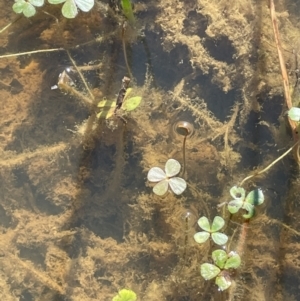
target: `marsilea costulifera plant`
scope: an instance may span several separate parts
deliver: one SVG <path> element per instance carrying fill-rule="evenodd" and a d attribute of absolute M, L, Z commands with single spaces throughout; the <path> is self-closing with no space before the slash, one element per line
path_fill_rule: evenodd
<path fill-rule="evenodd" d="M 94 0 L 47 0 L 51 4 L 59 4 L 63 3 L 62 9 L 62 13 L 65 18 L 71 19 L 76 17 L 78 13 L 78 9 L 84 12 L 88 12 L 93 8 L 94 4 Z M 16 0 L 12 7 L 15 13 L 23 13 L 25 17 L 29 18 L 35 15 L 36 11 L 36 7 L 40 7 L 44 5 L 44 0 Z"/>

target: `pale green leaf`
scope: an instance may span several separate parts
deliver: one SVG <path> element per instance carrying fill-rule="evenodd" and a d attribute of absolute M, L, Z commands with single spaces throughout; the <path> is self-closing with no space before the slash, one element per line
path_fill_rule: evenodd
<path fill-rule="evenodd" d="M 75 2 L 80 10 L 84 12 L 87 12 L 91 10 L 94 5 L 94 0 L 75 0 Z"/>
<path fill-rule="evenodd" d="M 299 122 L 300 120 L 300 108 L 296 107 L 292 107 L 288 112 L 288 116 L 291 120 Z"/>
<path fill-rule="evenodd" d="M 110 108 L 109 107 L 105 108 L 100 112 L 97 114 L 97 118 L 100 119 L 108 119 L 114 115 L 114 108 Z"/>
<path fill-rule="evenodd" d="M 112 300 L 113 301 L 136 301 L 137 297 L 135 293 L 131 290 L 123 289 L 117 293 L 119 294 L 115 296 Z"/>
<path fill-rule="evenodd" d="M 64 2 L 67 0 L 49 0 L 47 1 L 51 4 L 59 4 Z"/>
<path fill-rule="evenodd" d="M 227 259 L 228 259 L 228 255 L 227 254 L 224 250 L 220 249 L 219 249 L 212 252 L 212 257 L 214 261 L 214 262 L 219 268 L 223 269 Z"/>
<path fill-rule="evenodd" d="M 230 193 L 232 197 L 236 200 L 244 200 L 245 196 L 245 192 L 244 188 L 236 186 L 234 186 L 230 189 Z"/>
<path fill-rule="evenodd" d="M 228 205 L 228 209 L 231 214 L 235 214 L 242 206 L 243 205 L 243 201 L 241 200 L 233 200 L 229 202 Z"/>
<path fill-rule="evenodd" d="M 44 5 L 44 0 L 29 0 L 29 1 L 33 6 L 40 7 Z"/>
<path fill-rule="evenodd" d="M 252 218 L 254 216 L 255 210 L 254 206 L 252 204 L 248 203 L 244 203 L 243 205 L 243 209 L 247 210 L 248 212 L 248 213 L 243 215 L 243 218 L 248 219 Z"/>
<path fill-rule="evenodd" d="M 116 102 L 116 101 L 104 99 L 100 101 L 97 105 L 97 107 L 103 108 L 104 107 L 109 107 L 109 108 L 114 106 L 115 108 Z"/>
<path fill-rule="evenodd" d="M 66 0 L 62 8 L 62 13 L 65 18 L 69 18 L 70 19 L 75 18 L 78 13 L 77 7 L 74 0 Z"/>
<path fill-rule="evenodd" d="M 179 177 L 173 177 L 169 179 L 169 184 L 172 191 L 177 195 L 178 195 L 182 194 L 185 190 L 187 186 L 186 181 L 183 179 Z"/>
<path fill-rule="evenodd" d="M 26 4 L 25 0 L 19 0 L 21 1 L 16 1 L 18 2 L 14 3 L 12 7 L 14 12 L 17 13 L 22 13 L 24 8 Z"/>
<path fill-rule="evenodd" d="M 216 233 L 212 233 L 212 240 L 218 245 L 225 245 L 227 243 L 228 239 L 227 235 L 224 234 L 219 232 L 214 232 Z"/>
<path fill-rule="evenodd" d="M 164 171 L 160 168 L 158 167 L 154 167 L 150 169 L 148 173 L 147 178 L 150 182 L 158 182 L 162 180 L 166 179 L 166 175 Z"/>
<path fill-rule="evenodd" d="M 181 168 L 180 164 L 177 160 L 173 159 L 169 159 L 166 163 L 165 168 L 165 170 L 167 177 L 171 177 L 175 176 L 179 173 Z"/>
<path fill-rule="evenodd" d="M 36 10 L 34 6 L 29 3 L 26 3 L 24 6 L 23 12 L 24 16 L 28 18 L 34 16 L 36 12 Z"/>
<path fill-rule="evenodd" d="M 210 236 L 210 233 L 206 232 L 199 232 L 195 234 L 194 235 L 194 240 L 198 243 L 200 244 L 206 242 Z"/>
<path fill-rule="evenodd" d="M 125 100 L 123 104 L 122 103 L 122 108 L 127 111 L 131 111 L 137 108 L 139 105 L 142 99 L 143 98 L 139 96 L 135 96 Z"/>
<path fill-rule="evenodd" d="M 162 196 L 166 194 L 168 190 L 168 186 L 169 186 L 168 180 L 163 180 L 159 182 L 153 187 L 153 192 L 157 195 Z"/>
<path fill-rule="evenodd" d="M 209 222 L 207 218 L 207 217 L 204 216 L 202 217 L 198 220 L 198 224 L 200 228 L 208 232 L 212 231 L 211 230 Z"/>
<path fill-rule="evenodd" d="M 262 204 L 264 201 L 264 195 L 261 189 L 256 189 L 254 190 L 253 190 L 248 194 L 246 198 L 246 202 L 251 204 L 255 206 Z"/>
<path fill-rule="evenodd" d="M 214 265 L 213 264 L 205 263 L 201 265 L 200 270 L 201 275 L 205 280 L 209 280 L 215 277 L 220 273 L 220 269 Z"/>
<path fill-rule="evenodd" d="M 216 284 L 219 288 L 220 291 L 223 291 L 229 288 L 231 284 L 231 280 L 229 276 L 219 275 L 216 279 L 215 284 L 216 282 Z"/>
<path fill-rule="evenodd" d="M 127 99 L 129 95 L 132 91 L 132 88 L 127 88 L 124 96 L 124 100 L 126 100 L 126 97 Z"/>
<path fill-rule="evenodd" d="M 219 216 L 215 216 L 214 220 L 213 220 L 211 228 L 211 232 L 214 232 L 218 231 L 224 226 L 225 222 L 223 218 Z"/>
<path fill-rule="evenodd" d="M 224 269 L 231 269 L 231 268 L 235 269 L 239 267 L 241 263 L 241 259 L 239 255 L 237 253 L 233 252 L 232 251 L 229 255 L 229 256 L 225 264 Z"/>

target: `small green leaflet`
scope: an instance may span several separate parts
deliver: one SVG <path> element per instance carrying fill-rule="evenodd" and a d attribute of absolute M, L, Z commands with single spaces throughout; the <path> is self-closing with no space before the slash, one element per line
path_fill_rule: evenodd
<path fill-rule="evenodd" d="M 29 18 L 30 17 L 34 16 L 36 12 L 36 10 L 34 6 L 39 7 L 40 7 L 44 4 L 44 0 L 27 0 L 29 1 L 21 0 L 15 0 L 15 2 L 13 6 L 12 7 L 15 13 L 23 13 L 25 17 Z"/>
<path fill-rule="evenodd" d="M 90 11 L 94 5 L 94 0 L 49 0 L 47 1 L 51 4 L 57 4 L 64 3 L 63 7 L 62 8 L 62 13 L 64 17 L 71 19 L 71 18 L 75 18 L 78 13 L 78 11 L 77 6 L 81 11 L 86 12 Z"/>
<path fill-rule="evenodd" d="M 205 263 L 201 265 L 200 272 L 202 276 L 205 280 L 209 280 L 215 277 L 219 274 L 221 270 L 216 266 L 212 264 L 206 263 Z"/>

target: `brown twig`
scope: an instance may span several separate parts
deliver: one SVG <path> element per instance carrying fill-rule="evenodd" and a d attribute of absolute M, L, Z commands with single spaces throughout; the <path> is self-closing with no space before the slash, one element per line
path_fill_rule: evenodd
<path fill-rule="evenodd" d="M 278 54 L 283 82 L 284 90 L 284 95 L 286 104 L 288 109 L 292 108 L 292 102 L 289 87 L 289 83 L 288 76 L 283 56 L 281 49 L 281 45 L 280 43 L 278 26 L 276 16 L 275 8 L 273 0 L 270 0 L 270 11 L 275 41 Z M 299 136 L 297 130 L 297 124 L 296 122 L 291 120 L 292 119 L 288 119 L 291 128 L 294 141 L 299 141 Z M 299 145 L 296 147 L 294 152 L 294 156 L 298 164 L 300 164 Z"/>

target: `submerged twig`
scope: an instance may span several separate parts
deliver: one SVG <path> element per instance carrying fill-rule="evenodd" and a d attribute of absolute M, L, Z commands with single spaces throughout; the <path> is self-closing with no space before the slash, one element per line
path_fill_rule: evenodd
<path fill-rule="evenodd" d="M 11 54 L 0 55 L 0 60 L 1 58 L 16 57 L 26 55 L 34 54 L 39 53 L 51 52 L 60 51 L 65 51 L 65 49 L 63 48 L 55 48 L 51 49 L 45 49 L 32 51 L 24 52 L 17 53 Z"/>
<path fill-rule="evenodd" d="M 88 85 L 81 72 L 75 62 L 71 56 L 69 51 L 67 49 L 66 53 L 67 51 L 68 56 L 74 67 L 78 73 L 84 85 L 90 96 L 93 101 L 95 98 L 90 89 L 88 86 Z"/>
<path fill-rule="evenodd" d="M 266 172 L 274 165 L 279 161 L 282 159 L 289 153 L 297 146 L 298 146 L 300 141 L 297 141 L 295 144 L 279 157 L 273 161 L 272 162 L 272 163 L 268 165 L 268 166 L 261 170 L 251 175 L 250 175 L 243 179 L 239 185 L 241 188 L 245 181 L 246 181 L 258 175 L 262 174 Z"/>
<path fill-rule="evenodd" d="M 289 110 L 293 107 L 289 88 L 289 82 L 288 75 L 285 64 L 283 56 L 281 49 L 281 45 L 280 43 L 278 26 L 276 17 L 275 8 L 273 0 L 270 0 L 270 11 L 275 41 L 279 59 L 282 77 L 284 90 L 284 95 L 286 104 Z M 289 124 L 291 128 L 294 141 L 298 141 L 299 139 L 298 133 L 297 130 L 297 123 L 289 118 L 288 117 Z M 294 151 L 294 157 L 298 164 L 300 164 L 299 145 Z"/>

